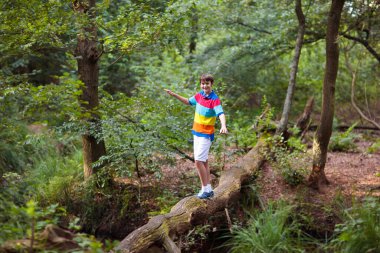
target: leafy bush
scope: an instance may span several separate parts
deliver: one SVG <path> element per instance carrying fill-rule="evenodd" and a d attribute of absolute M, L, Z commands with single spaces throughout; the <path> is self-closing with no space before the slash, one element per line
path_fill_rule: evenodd
<path fill-rule="evenodd" d="M 27 128 L 25 123 L 19 122 L 14 119 L 11 119 L 6 116 L 5 117 L 0 113 L 0 173 L 0 177 L 5 173 L 10 171 L 14 172 L 21 173 L 25 170 L 25 166 L 28 162 L 28 157 L 27 153 L 32 148 L 24 142 L 27 135 Z"/>
<path fill-rule="evenodd" d="M 197 246 L 201 248 L 201 247 L 205 240 L 207 243 L 207 238 L 209 233 L 213 230 L 212 229 L 210 225 L 206 224 L 207 225 L 200 225 L 196 226 L 185 235 L 180 241 L 180 247 L 186 251 L 184 252 L 194 252 L 189 250 Z"/>
<path fill-rule="evenodd" d="M 286 142 L 286 143 L 290 149 L 294 149 L 298 151 L 305 152 L 306 150 L 306 145 L 303 143 L 301 138 L 297 136 L 300 131 L 300 129 L 295 126 L 291 128 L 288 130 L 290 131 L 292 135 Z"/>
<path fill-rule="evenodd" d="M 264 210 L 263 210 L 253 217 L 247 228 L 237 228 L 233 234 L 231 240 L 228 244 L 232 247 L 231 252 L 235 253 L 246 252 L 258 253 L 277 252 L 303 252 L 302 247 L 302 243 L 307 238 L 303 235 L 299 225 L 295 219 L 291 219 L 293 207 L 283 202 L 279 202 L 276 204 L 272 203 Z"/>
<path fill-rule="evenodd" d="M 334 151 L 346 151 L 355 150 L 356 146 L 354 142 L 358 137 L 358 135 L 353 133 L 352 132 L 355 127 L 358 123 L 355 123 L 348 129 L 343 133 L 340 133 L 334 132 L 330 139 L 329 146 L 329 150 Z"/>
<path fill-rule="evenodd" d="M 232 142 L 234 143 L 236 148 L 242 148 L 246 149 L 254 146 L 257 141 L 257 136 L 255 132 L 253 132 L 251 124 L 244 124 L 244 122 L 239 122 L 237 119 L 232 125 L 229 130 L 231 134 L 232 137 L 230 137 Z"/>
<path fill-rule="evenodd" d="M 82 151 L 76 148 L 75 140 L 71 140 L 70 136 L 66 136 L 65 153 L 62 154 L 56 147 L 58 136 L 51 133 L 46 134 L 32 135 L 28 135 L 26 141 L 28 144 L 34 147 L 34 152 L 30 154 L 30 163 L 26 170 L 26 176 L 24 180 L 29 186 L 29 192 L 43 205 L 47 205 L 50 203 L 57 203 L 64 204 L 63 198 L 65 198 L 69 185 L 82 180 L 81 172 L 82 173 L 81 165 L 82 163 Z"/>
<path fill-rule="evenodd" d="M 163 87 L 151 86 L 144 86 L 141 90 L 137 92 L 133 98 L 120 94 L 110 97 L 106 94 L 103 100 L 104 108 L 103 114 L 104 118 L 102 123 L 103 127 L 103 135 L 107 144 L 107 154 L 102 159 L 107 161 L 108 164 L 113 167 L 118 175 L 131 177 L 136 173 L 153 173 L 160 177 L 160 166 L 166 163 L 172 163 L 174 159 L 174 154 L 187 151 L 190 147 L 188 140 L 191 136 L 191 124 L 192 120 L 189 113 L 193 109 L 182 105 L 177 101 L 168 100 L 167 95 L 163 90 Z"/>
<path fill-rule="evenodd" d="M 377 139 L 369 148 L 368 146 L 367 152 L 370 153 L 375 153 L 380 151 L 380 139 Z"/>
<path fill-rule="evenodd" d="M 272 153 L 267 155 L 270 162 L 273 167 L 279 172 L 286 183 L 292 186 L 296 186 L 302 183 L 307 173 L 307 168 L 310 163 L 310 157 L 304 152 L 295 149 L 292 151 L 280 141 L 276 140 L 272 138 L 267 139 L 271 142 L 272 148 Z M 300 148 L 303 146 L 295 144 Z"/>
<path fill-rule="evenodd" d="M 32 238 L 32 240 L 37 247 L 41 247 L 41 238 L 39 238 L 39 232 L 42 232 L 46 226 L 51 224 L 56 225 L 60 222 L 61 218 L 67 215 L 66 210 L 57 204 L 52 204 L 46 207 L 41 207 L 35 200 L 30 200 L 23 206 L 12 205 L 10 209 L 6 211 L 12 215 L 5 222 L 0 215 L 0 219 L 2 220 L 0 228 L 0 245 L 3 245 L 7 240 L 11 240 L 28 238 Z M 113 248 L 117 242 L 105 241 L 105 246 L 93 236 L 82 233 L 76 233 L 74 240 L 78 245 L 79 247 L 76 252 L 97 252 L 101 253 L 106 251 L 103 250 L 104 246 L 107 252 Z M 77 224 L 80 220 L 77 218 L 68 226 L 73 230 L 79 230 L 80 228 Z M 57 252 L 52 249 L 47 252 Z M 21 248 L 20 251 L 24 252 Z"/>
<path fill-rule="evenodd" d="M 178 197 L 175 196 L 174 193 L 168 190 L 162 190 L 164 191 L 160 194 L 161 196 L 156 197 L 156 201 L 160 209 L 159 211 L 154 211 L 147 213 L 152 217 L 161 214 L 165 214 L 170 212 L 171 208 L 179 201 Z"/>
<path fill-rule="evenodd" d="M 351 208 L 344 211 L 344 223 L 337 225 L 335 229 L 337 236 L 331 243 L 329 246 L 336 252 L 356 253 L 357 252 L 380 252 L 380 203 L 378 198 L 366 198 L 362 204 L 356 204 Z"/>
<path fill-rule="evenodd" d="M 9 202 L 7 203 L 9 210 L 2 210 L 2 214 L 0 217 L 1 221 L 0 236 L 0 244 L 2 244 L 7 240 L 14 239 L 18 239 L 28 237 L 30 238 L 31 234 L 37 232 L 42 231 L 46 225 L 51 224 L 57 224 L 60 217 L 65 214 L 65 209 L 61 208 L 56 204 L 50 205 L 44 208 L 38 206 L 38 203 L 33 200 L 29 200 L 24 206 L 18 206 L 13 203 Z M 4 197 L 0 200 L 2 205 L 0 208 L 2 208 L 5 203 Z"/>

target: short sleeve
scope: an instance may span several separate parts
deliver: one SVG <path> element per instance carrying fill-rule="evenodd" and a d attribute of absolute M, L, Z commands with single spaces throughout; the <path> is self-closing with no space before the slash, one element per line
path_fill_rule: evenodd
<path fill-rule="evenodd" d="M 195 96 L 192 96 L 192 97 L 188 99 L 189 103 L 191 106 L 195 106 L 196 105 L 196 101 Z"/>
<path fill-rule="evenodd" d="M 222 114 L 224 114 L 224 112 L 222 106 L 220 104 L 216 106 L 215 105 L 214 109 L 216 116 L 218 116 Z"/>

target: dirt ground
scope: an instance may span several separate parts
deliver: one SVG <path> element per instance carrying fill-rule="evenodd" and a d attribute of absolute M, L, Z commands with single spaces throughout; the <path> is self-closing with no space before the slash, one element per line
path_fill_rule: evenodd
<path fill-rule="evenodd" d="M 329 203 L 339 195 L 349 198 L 353 197 L 376 196 L 380 197 L 380 152 L 370 154 L 366 152 L 367 148 L 373 143 L 369 141 L 361 141 L 356 143 L 357 147 L 357 152 L 328 152 L 327 161 L 325 169 L 326 176 L 330 183 L 322 188 L 320 192 L 312 192 L 315 198 L 322 202 Z M 282 198 L 290 198 L 295 196 L 300 191 L 300 187 L 294 188 L 287 185 L 282 178 L 268 163 L 262 170 L 262 172 L 257 182 L 261 187 L 262 198 L 266 200 L 274 200 Z M 307 152 L 311 153 L 311 149 Z"/>

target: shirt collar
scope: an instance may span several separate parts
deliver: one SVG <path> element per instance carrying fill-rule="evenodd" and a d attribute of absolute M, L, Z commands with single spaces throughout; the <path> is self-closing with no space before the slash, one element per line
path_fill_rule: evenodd
<path fill-rule="evenodd" d="M 214 93 L 213 89 L 210 94 L 206 95 L 204 91 L 202 90 L 201 89 L 200 93 L 203 97 L 207 99 L 211 99 L 213 97 Z"/>

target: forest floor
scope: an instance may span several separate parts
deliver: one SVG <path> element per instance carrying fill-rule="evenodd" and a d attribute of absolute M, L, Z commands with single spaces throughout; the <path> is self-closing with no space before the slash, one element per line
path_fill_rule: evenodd
<path fill-rule="evenodd" d="M 370 195 L 380 197 L 380 151 L 371 154 L 367 152 L 368 147 L 374 142 L 363 140 L 355 142 L 357 147 L 355 151 L 345 152 L 328 152 L 327 160 L 325 170 L 326 175 L 330 183 L 323 186 L 320 192 L 312 191 L 315 198 L 324 203 L 328 203 L 341 195 L 347 197 L 362 197 Z M 200 185 L 195 167 L 192 162 L 185 159 L 179 159 L 175 167 L 170 166 L 163 168 L 163 176 L 160 180 L 162 186 L 173 192 L 193 189 L 193 191 L 189 191 L 188 195 L 195 194 Z M 256 183 L 259 186 L 261 198 L 265 201 L 290 198 L 294 198 L 305 185 L 297 187 L 292 187 L 286 184 L 279 173 L 267 162 L 262 169 Z M 231 148 L 226 153 L 223 161 L 216 162 L 214 157 L 210 157 L 211 170 L 218 172 L 221 170 L 226 170 L 244 156 L 230 155 L 238 152 Z M 311 149 L 309 149 L 306 154 L 311 156 Z M 212 175 L 215 186 L 216 178 Z"/>
<path fill-rule="evenodd" d="M 354 201 L 366 196 L 375 196 L 380 197 L 380 151 L 371 154 L 366 151 L 373 142 L 362 138 L 355 143 L 357 147 L 355 151 L 345 152 L 329 152 L 325 169 L 326 174 L 329 184 L 324 186 L 319 192 L 309 188 L 303 183 L 295 187 L 289 186 L 275 167 L 269 162 L 265 163 L 254 183 L 257 189 L 257 194 L 263 204 L 281 199 L 285 199 L 292 203 L 296 203 L 300 213 L 313 217 L 313 221 L 309 232 L 320 238 L 331 236 L 336 224 L 340 222 L 341 212 L 344 208 L 350 207 Z M 143 204 L 145 210 L 150 209 L 149 217 L 162 213 L 169 212 L 171 207 L 183 197 L 194 195 L 199 191 L 200 185 L 197 173 L 193 163 L 187 159 L 178 157 L 175 165 L 162 167 L 162 178 L 156 178 L 152 175 L 144 176 L 139 184 L 146 189 L 154 189 L 156 198 L 152 200 L 152 192 L 147 191 L 142 198 L 148 201 Z M 223 170 L 227 170 L 244 156 L 241 149 L 227 148 L 217 157 L 210 155 L 209 161 L 211 169 L 219 175 Z M 215 188 L 217 185 L 217 177 L 212 174 L 212 182 Z M 311 157 L 311 148 L 304 155 Z M 311 169 L 311 162 L 305 165 Z"/>
<path fill-rule="evenodd" d="M 264 203 L 275 200 L 285 199 L 291 202 L 303 205 L 301 212 L 313 218 L 312 233 L 318 237 L 331 236 L 333 232 L 335 225 L 341 221 L 342 210 L 346 208 L 351 207 L 354 202 L 359 201 L 363 198 L 369 196 L 373 196 L 380 197 L 380 152 L 370 154 L 365 151 L 373 143 L 369 141 L 360 141 L 355 143 L 357 147 L 356 151 L 348 152 L 329 152 L 327 158 L 325 173 L 330 184 L 324 186 L 318 191 L 311 189 L 304 184 L 294 187 L 289 186 L 270 164 L 266 163 L 261 172 L 256 182 L 259 186 L 259 195 Z"/>

